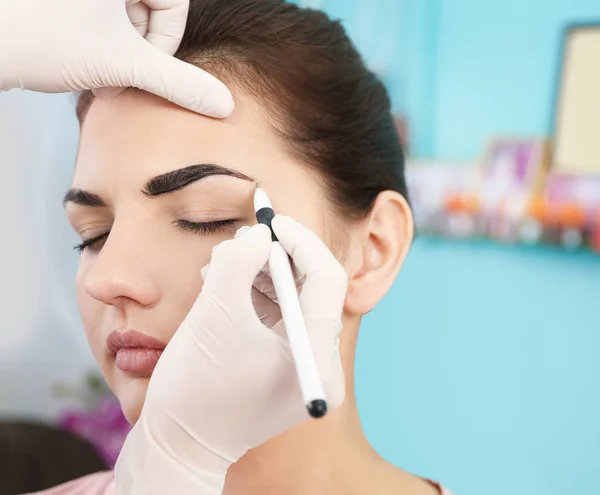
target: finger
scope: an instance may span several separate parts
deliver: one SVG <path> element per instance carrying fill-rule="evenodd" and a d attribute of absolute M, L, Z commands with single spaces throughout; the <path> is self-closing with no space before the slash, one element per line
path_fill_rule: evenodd
<path fill-rule="evenodd" d="M 269 265 L 265 264 L 253 282 L 254 289 L 255 288 L 277 304 L 277 297 L 271 276 Z M 293 265 L 292 270 L 297 289 L 300 291 L 304 280 L 304 278 Z M 246 225 L 239 228 L 234 237 L 234 239 L 244 235 L 251 227 Z"/>
<path fill-rule="evenodd" d="M 226 86 L 216 78 L 201 69 L 162 52 L 144 40 L 140 40 L 140 44 L 133 54 L 135 63 L 127 69 L 131 71 L 124 75 L 125 80 L 121 86 L 131 86 L 147 91 L 183 107 L 198 113 L 218 118 L 228 117 L 233 109 L 233 98 Z"/>
<path fill-rule="evenodd" d="M 127 0 L 126 5 L 127 14 L 131 23 L 141 37 L 145 37 L 147 33 L 150 17 L 150 9 L 146 4 L 139 0 Z M 93 90 L 94 95 L 100 98 L 105 99 L 115 98 L 125 90 L 125 88 L 99 88 Z"/>
<path fill-rule="evenodd" d="M 309 337 L 326 395 L 328 408 L 332 410 L 340 406 L 344 399 L 345 394 L 344 375 L 340 354 L 339 341 L 339 337 L 341 330 L 341 322 L 335 326 L 324 327 L 322 318 L 318 317 L 311 318 L 309 317 L 306 322 Z"/>
<path fill-rule="evenodd" d="M 247 233 L 250 228 L 250 226 L 243 226 L 237 230 L 234 236 L 234 240 L 239 238 L 246 233 Z M 200 274 L 203 281 L 206 280 L 207 275 L 210 268 L 210 263 L 209 263 L 202 268 Z M 218 246 L 214 246 L 213 251 L 219 246 L 217 245 Z"/>
<path fill-rule="evenodd" d="M 280 307 L 276 302 L 256 288 L 252 286 L 251 293 L 251 298 L 257 316 L 262 323 L 269 328 L 274 329 L 277 323 L 281 321 L 282 317 Z M 208 264 L 201 269 L 201 276 L 204 282 L 207 277 L 210 268 L 210 264 Z M 276 333 L 285 340 L 287 340 L 287 336 L 285 333 L 285 329 L 279 326 Z"/>
<path fill-rule="evenodd" d="M 254 287 L 275 302 L 279 302 L 277 296 L 271 276 L 269 265 L 267 264 L 257 276 L 254 282 Z M 304 283 L 305 277 L 299 273 L 295 266 L 292 266 L 292 271 L 298 293 L 300 293 Z"/>
<path fill-rule="evenodd" d="M 127 13 L 130 20 L 132 24 L 136 30 L 142 37 L 146 37 L 150 20 L 150 8 L 144 3 L 140 1 L 136 1 L 135 3 L 129 3 L 127 6 Z"/>
<path fill-rule="evenodd" d="M 289 346 L 289 339 L 282 319 L 280 319 L 280 320 L 270 327 L 271 331 L 276 335 L 288 346 Z"/>
<path fill-rule="evenodd" d="M 253 288 L 251 292 L 252 300 L 256 314 L 262 323 L 269 328 L 273 329 L 277 323 L 281 321 L 282 318 L 279 306 L 265 295 Z M 287 337 L 284 330 L 280 336 L 287 340 Z"/>
<path fill-rule="evenodd" d="M 278 303 L 277 295 L 270 275 L 270 271 L 267 264 L 261 271 L 254 280 L 253 285 L 258 291 L 264 295 L 269 299 L 275 303 Z"/>
<path fill-rule="evenodd" d="M 189 7 L 189 0 L 143 0 L 150 10 L 150 16 L 146 39 L 155 46 L 169 55 L 175 54 L 181 42 L 186 26 Z"/>
<path fill-rule="evenodd" d="M 271 246 L 270 230 L 266 226 L 258 224 L 251 228 L 242 236 L 237 239 L 227 240 L 218 245 L 213 251 L 209 269 L 204 282 L 203 291 L 207 291 L 230 297 L 242 295 L 246 297 L 250 295 L 253 280 L 268 260 Z"/>
<path fill-rule="evenodd" d="M 272 222 L 273 229 L 280 242 L 292 259 L 300 274 L 305 276 L 304 282 L 300 297 L 302 308 L 305 313 L 313 314 L 338 319 L 341 315 L 346 295 L 348 279 L 345 270 L 322 240 L 316 234 L 293 219 L 280 215 L 276 215 Z"/>
<path fill-rule="evenodd" d="M 246 234 L 250 228 L 250 226 L 246 225 L 241 227 L 236 231 L 234 238 L 235 239 L 240 237 Z"/>

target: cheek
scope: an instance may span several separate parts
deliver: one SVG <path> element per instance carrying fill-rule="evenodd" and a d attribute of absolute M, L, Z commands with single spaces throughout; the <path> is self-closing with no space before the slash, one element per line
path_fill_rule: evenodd
<path fill-rule="evenodd" d="M 85 288 L 84 277 L 86 270 L 84 266 L 80 266 L 77 273 L 76 284 L 76 294 L 78 306 L 82 322 L 90 348 L 110 388 L 115 392 L 115 376 L 112 363 L 105 351 L 105 345 L 106 333 L 104 327 L 106 322 L 110 320 L 110 307 L 92 297 Z"/>
<path fill-rule="evenodd" d="M 102 313 L 105 305 L 91 297 L 85 288 L 84 280 L 86 271 L 86 267 L 80 266 L 77 273 L 76 282 L 76 293 L 78 306 L 85 331 L 93 351 L 95 351 L 94 346 L 94 336 L 97 327 L 102 318 Z"/>
<path fill-rule="evenodd" d="M 209 264 L 212 252 L 212 248 L 220 242 L 232 236 L 228 235 L 216 237 L 196 238 L 190 235 L 177 243 L 170 246 L 168 258 L 161 270 L 162 274 L 161 286 L 162 300 L 154 312 L 156 319 L 162 322 L 161 331 L 169 332 L 162 335 L 165 340 L 169 340 L 188 313 L 196 300 L 203 284 L 201 273 L 203 267 Z"/>

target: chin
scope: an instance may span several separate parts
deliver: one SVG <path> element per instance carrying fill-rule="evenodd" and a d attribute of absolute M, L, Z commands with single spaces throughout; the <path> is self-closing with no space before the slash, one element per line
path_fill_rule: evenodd
<path fill-rule="evenodd" d="M 132 426 L 136 423 L 140 416 L 146 395 L 149 379 L 144 377 L 139 377 L 135 378 L 122 378 L 115 391 L 121 405 L 121 408 L 126 419 Z"/>

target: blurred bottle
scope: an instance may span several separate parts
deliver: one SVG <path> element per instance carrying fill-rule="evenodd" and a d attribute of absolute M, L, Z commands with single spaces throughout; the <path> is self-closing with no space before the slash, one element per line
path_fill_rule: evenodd
<path fill-rule="evenodd" d="M 445 200 L 444 205 L 445 215 L 443 229 L 448 236 L 459 238 L 466 238 L 475 235 L 476 220 L 478 205 L 476 197 L 459 193 L 448 194 Z"/>
<path fill-rule="evenodd" d="M 591 249 L 599 253 L 600 253 L 600 207 L 593 216 L 592 219 L 590 231 L 590 245 Z"/>
<path fill-rule="evenodd" d="M 486 225 L 483 216 L 483 211 L 480 199 L 474 194 L 466 194 L 463 200 L 464 212 L 472 218 L 472 224 L 471 235 L 478 236 L 484 236 Z"/>
<path fill-rule="evenodd" d="M 542 241 L 544 228 L 544 222 L 547 215 L 547 205 L 545 199 L 541 196 L 534 196 L 529 202 L 526 208 L 526 211 L 520 226 L 519 233 L 520 241 L 527 244 L 537 244 Z"/>
<path fill-rule="evenodd" d="M 546 203 L 546 208 L 543 220 L 543 227 L 542 242 L 553 245 L 557 245 L 561 244 L 561 209 L 560 205 L 548 203 Z"/>
<path fill-rule="evenodd" d="M 567 203 L 560 206 L 558 213 L 558 219 L 560 227 L 560 244 L 567 249 L 573 250 L 581 248 L 587 240 L 586 226 L 587 222 L 586 213 L 585 209 L 576 203 Z"/>
<path fill-rule="evenodd" d="M 525 215 L 527 204 L 525 198 L 517 196 L 507 196 L 500 201 L 496 209 L 491 211 L 488 218 L 488 232 L 491 237 L 499 242 L 508 243 L 514 243 L 519 241 L 520 226 Z"/>

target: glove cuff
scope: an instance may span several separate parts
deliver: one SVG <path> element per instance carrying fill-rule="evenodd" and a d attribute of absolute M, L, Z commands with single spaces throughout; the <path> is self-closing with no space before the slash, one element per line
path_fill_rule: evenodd
<path fill-rule="evenodd" d="M 163 495 L 168 492 L 180 495 L 222 495 L 226 474 L 230 464 L 216 455 L 201 447 L 195 450 L 194 460 L 180 458 L 176 452 L 167 450 L 158 444 L 145 424 L 142 417 L 128 435 L 115 467 L 115 495 Z"/>

